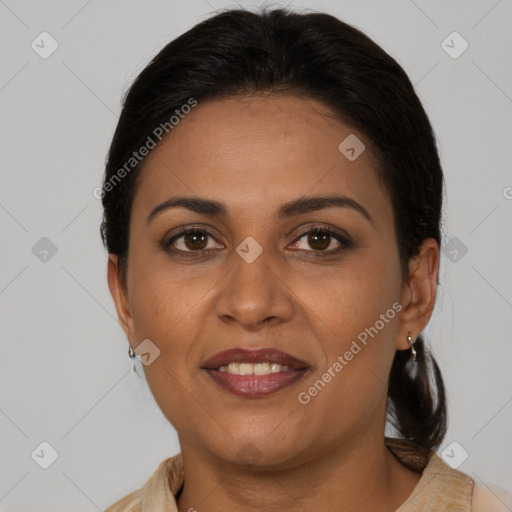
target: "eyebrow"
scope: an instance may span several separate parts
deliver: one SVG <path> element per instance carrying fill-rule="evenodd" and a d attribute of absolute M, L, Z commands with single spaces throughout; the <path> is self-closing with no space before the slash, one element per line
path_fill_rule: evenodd
<path fill-rule="evenodd" d="M 373 219 L 367 210 L 359 203 L 350 197 L 337 195 L 332 195 L 328 196 L 322 196 L 301 198 L 282 204 L 277 213 L 277 220 L 282 220 L 296 215 L 303 214 L 331 207 L 335 207 L 350 208 L 362 214 L 369 222 L 373 224 Z M 168 200 L 160 204 L 153 209 L 149 215 L 146 222 L 147 224 L 161 213 L 173 207 L 181 207 L 206 216 L 225 218 L 228 216 L 228 210 L 225 205 L 217 201 L 204 198 L 192 197 L 177 197 Z"/>

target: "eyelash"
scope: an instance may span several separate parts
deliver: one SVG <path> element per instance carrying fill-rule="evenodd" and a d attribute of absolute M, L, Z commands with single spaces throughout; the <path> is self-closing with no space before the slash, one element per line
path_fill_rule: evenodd
<path fill-rule="evenodd" d="M 352 242 L 340 233 L 327 226 L 316 226 L 299 234 L 297 238 L 293 241 L 294 244 L 306 235 L 313 234 L 325 234 L 330 237 L 335 239 L 341 244 L 339 248 L 328 250 L 307 250 L 304 252 L 313 253 L 314 257 L 324 257 L 336 255 L 343 251 L 352 247 Z M 205 229 L 196 227 L 181 227 L 178 233 L 168 240 L 163 240 L 161 244 L 163 250 L 179 256 L 188 257 L 199 257 L 210 252 L 215 251 L 215 249 L 203 249 L 195 251 L 185 251 L 173 248 L 172 245 L 175 241 L 187 234 L 192 234 L 203 233 L 215 240 L 215 237 Z M 298 251 L 305 251 L 300 249 Z"/>

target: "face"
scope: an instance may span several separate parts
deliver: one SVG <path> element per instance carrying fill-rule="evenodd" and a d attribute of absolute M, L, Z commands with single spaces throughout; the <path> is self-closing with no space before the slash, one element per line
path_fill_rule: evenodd
<path fill-rule="evenodd" d="M 119 293 L 112 260 L 109 269 L 109 281 L 122 323 L 133 348 L 148 338 L 161 353 L 143 369 L 157 404 L 178 432 L 180 444 L 236 464 L 245 452 L 258 453 L 258 464 L 276 466 L 313 458 L 359 436 L 382 431 L 384 426 L 388 375 L 396 349 L 408 349 L 407 333 L 420 334 L 422 326 L 405 321 L 404 313 L 409 289 L 402 281 L 390 197 L 377 178 L 374 159 L 364 135 L 336 119 L 326 106 L 313 100 L 289 96 L 263 95 L 200 103 L 147 158 L 132 206 L 126 292 Z M 219 385 L 203 367 L 206 360 L 218 352 L 233 348 L 275 348 L 305 362 L 307 367 L 293 383 L 264 396 L 238 395 Z M 156 207 L 179 197 L 220 202 L 225 214 L 206 208 L 199 212 L 182 206 Z M 351 133 L 367 146 L 354 161 L 337 148 Z M 346 199 L 335 202 L 316 201 L 304 204 L 304 200 L 337 196 Z M 183 226 L 195 229 L 195 233 L 180 233 Z"/>

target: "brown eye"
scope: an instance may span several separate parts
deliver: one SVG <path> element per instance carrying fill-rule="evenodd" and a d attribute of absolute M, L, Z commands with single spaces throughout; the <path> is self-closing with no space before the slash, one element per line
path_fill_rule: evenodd
<path fill-rule="evenodd" d="M 214 242 L 213 245 L 208 246 L 208 239 L 215 240 L 211 234 L 204 230 L 193 228 L 183 228 L 179 233 L 163 244 L 165 249 L 169 251 L 180 252 L 184 253 L 199 252 L 208 249 L 212 249 L 218 247 Z"/>
<path fill-rule="evenodd" d="M 208 235 L 206 235 L 202 232 L 197 231 L 197 232 L 188 233 L 183 236 L 183 240 L 184 244 L 187 248 L 192 250 L 197 249 L 202 249 L 206 248 Z"/>
<path fill-rule="evenodd" d="M 330 235 L 323 233 L 324 234 L 316 233 L 310 233 L 308 237 L 308 242 L 312 248 L 322 250 L 326 250 L 329 245 L 330 239 Z"/>
<path fill-rule="evenodd" d="M 300 249 L 312 253 L 316 256 L 323 255 L 320 253 L 330 254 L 334 254 L 342 251 L 343 249 L 351 247 L 350 241 L 340 234 L 330 229 L 330 228 L 317 227 L 303 233 L 293 244 L 293 248 Z M 333 241 L 338 245 L 328 250 Z M 301 239 L 305 239 L 303 246 L 301 246 Z"/>
<path fill-rule="evenodd" d="M 352 247 L 352 242 L 345 236 L 327 227 L 316 227 L 302 233 L 292 245 L 292 248 L 301 250 L 315 256 L 326 256 L 338 254 L 344 250 Z M 193 256 L 196 252 L 195 256 L 205 255 L 211 252 L 211 249 L 218 249 L 223 247 L 208 231 L 201 229 L 190 227 L 182 227 L 180 231 L 167 241 L 162 241 L 161 245 L 164 250 L 179 256 Z M 213 243 L 208 247 L 209 238 Z M 300 242 L 303 238 L 306 242 Z M 330 247 L 334 244 L 334 248 Z"/>

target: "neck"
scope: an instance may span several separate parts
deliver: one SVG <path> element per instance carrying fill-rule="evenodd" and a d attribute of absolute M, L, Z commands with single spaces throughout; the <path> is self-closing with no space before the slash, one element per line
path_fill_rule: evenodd
<path fill-rule="evenodd" d="M 303 512 L 307 510 L 320 510 L 342 512 L 359 512 L 366 509 L 375 512 L 393 512 L 409 497 L 421 476 L 402 465 L 384 444 L 384 435 L 370 437 L 361 437 L 335 449 L 331 446 L 325 447 L 324 451 L 307 460 L 303 459 L 284 469 L 250 468 L 232 465 L 215 457 L 196 450 L 180 441 L 185 473 L 185 486 L 177 502 L 180 512 L 191 511 L 212 512 L 220 510 L 227 511 L 273 511 Z"/>

